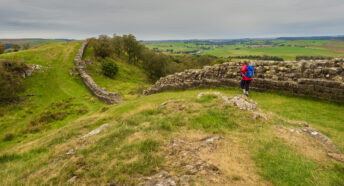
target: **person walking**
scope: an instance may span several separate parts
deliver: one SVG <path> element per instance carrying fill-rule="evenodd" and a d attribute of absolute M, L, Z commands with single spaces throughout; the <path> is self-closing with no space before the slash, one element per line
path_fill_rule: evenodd
<path fill-rule="evenodd" d="M 254 67 L 250 65 L 249 64 L 247 60 L 244 60 L 244 63 L 241 70 L 242 75 L 242 79 L 240 84 L 242 91 L 243 89 L 243 94 L 247 96 L 249 95 L 249 87 L 252 80 L 252 78 L 254 74 Z"/>

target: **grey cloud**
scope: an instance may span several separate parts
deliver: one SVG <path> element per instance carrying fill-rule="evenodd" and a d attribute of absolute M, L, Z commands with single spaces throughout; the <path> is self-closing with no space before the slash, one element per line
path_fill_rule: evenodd
<path fill-rule="evenodd" d="M 1 0 L 0 13 L 0 38 L 9 37 L 32 37 L 38 34 L 42 37 L 62 37 L 82 39 L 86 37 L 95 36 L 103 33 L 108 34 L 116 33 L 120 34 L 133 33 L 140 39 L 175 39 L 198 38 L 228 38 L 300 35 L 312 35 L 343 34 L 344 26 L 344 16 L 342 12 L 344 5 L 343 0 L 239 0 L 173 0 L 52 0 Z"/>

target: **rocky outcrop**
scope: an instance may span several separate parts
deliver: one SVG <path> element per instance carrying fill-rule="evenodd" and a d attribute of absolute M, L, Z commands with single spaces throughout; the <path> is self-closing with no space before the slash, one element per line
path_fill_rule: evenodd
<path fill-rule="evenodd" d="M 286 128 L 285 126 L 281 125 L 276 125 L 274 126 L 278 129 L 284 129 L 293 134 L 305 134 L 309 136 L 314 140 L 323 146 L 326 151 L 328 156 L 332 159 L 336 161 L 344 163 L 344 156 L 340 151 L 335 145 L 332 141 L 331 139 L 330 139 L 322 133 L 313 128 L 309 127 L 308 126 L 300 129 L 290 128 Z M 293 124 L 295 123 L 291 123 L 289 124 Z"/>
<path fill-rule="evenodd" d="M 100 87 L 96 84 L 92 78 L 92 77 L 87 74 L 86 63 L 82 60 L 83 54 L 87 46 L 89 40 L 85 40 L 82 44 L 74 59 L 75 64 L 76 68 L 79 72 L 85 86 L 89 89 L 92 94 L 101 100 L 109 104 L 115 104 L 119 103 L 123 101 L 120 95 L 120 93 L 116 92 L 109 92 L 104 88 Z"/>
<path fill-rule="evenodd" d="M 284 62 L 266 61 L 253 61 L 249 62 L 255 67 L 255 77 L 250 87 L 255 90 L 276 90 L 288 92 L 295 95 L 306 96 L 340 102 L 344 102 L 344 85 L 343 81 L 344 77 L 344 59 L 335 59 L 331 60 L 301 61 L 288 61 Z M 144 91 L 144 95 L 148 95 L 168 90 L 182 90 L 190 88 L 228 86 L 238 86 L 241 78 L 240 69 L 241 71 L 242 62 L 227 62 L 222 64 L 218 64 L 213 66 L 206 66 L 202 69 L 192 69 L 177 73 L 161 78 L 148 90 Z"/>

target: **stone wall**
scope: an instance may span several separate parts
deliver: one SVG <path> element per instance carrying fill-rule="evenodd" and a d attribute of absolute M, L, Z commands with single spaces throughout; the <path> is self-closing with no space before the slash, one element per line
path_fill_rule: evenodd
<path fill-rule="evenodd" d="M 76 67 L 76 68 L 79 72 L 85 86 L 89 89 L 92 94 L 101 100 L 109 104 L 114 104 L 119 103 L 123 101 L 120 95 L 120 93 L 116 92 L 109 92 L 104 88 L 100 87 L 96 84 L 92 78 L 92 77 L 87 74 L 86 63 L 82 60 L 83 54 L 86 49 L 88 44 L 88 40 L 85 40 L 82 44 L 75 57 L 74 60 Z"/>
<path fill-rule="evenodd" d="M 344 59 L 335 59 L 331 60 L 299 61 L 273 62 L 275 61 L 250 61 L 250 64 L 254 65 L 255 69 L 255 74 L 254 79 L 251 84 L 251 89 L 260 91 L 267 90 L 276 90 L 283 91 L 302 96 L 307 96 L 339 102 L 344 102 L 344 85 L 343 81 L 344 77 Z M 238 87 L 241 79 L 241 71 L 242 62 L 226 62 L 226 63 L 210 66 L 206 66 L 202 69 L 193 69 L 171 75 L 161 78 L 148 90 L 144 91 L 144 95 L 147 95 L 160 92 L 167 90 L 181 90 L 189 88 L 228 86 L 234 86 Z"/>

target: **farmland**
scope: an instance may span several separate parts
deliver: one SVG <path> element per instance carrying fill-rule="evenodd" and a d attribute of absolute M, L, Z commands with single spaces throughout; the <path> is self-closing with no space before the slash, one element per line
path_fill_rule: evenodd
<path fill-rule="evenodd" d="M 318 40 L 312 39 L 306 40 L 302 39 L 298 40 L 265 39 L 264 39 L 243 39 L 239 40 L 204 40 L 158 41 L 145 41 L 143 42 L 147 47 L 163 53 L 184 54 L 190 54 L 213 55 L 219 57 L 229 57 L 253 55 L 262 56 L 275 56 L 283 58 L 285 60 L 295 60 L 296 56 L 312 56 L 335 57 L 340 57 L 344 56 L 344 40 L 335 39 L 329 40 Z"/>

